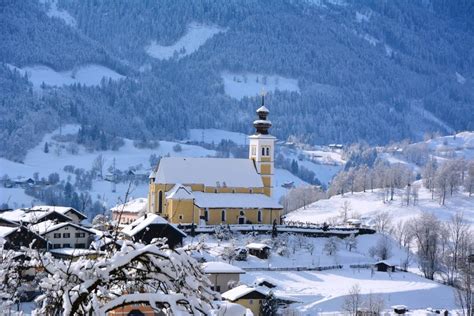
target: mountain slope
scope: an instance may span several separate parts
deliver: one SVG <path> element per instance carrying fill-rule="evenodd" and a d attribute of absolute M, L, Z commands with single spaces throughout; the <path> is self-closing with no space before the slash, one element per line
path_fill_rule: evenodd
<path fill-rule="evenodd" d="M 274 134 L 283 140 L 292 135 L 304 142 L 318 144 L 337 142 L 348 143 L 363 139 L 371 144 L 382 144 L 406 138 L 418 139 L 427 131 L 474 130 L 474 110 L 473 74 L 474 70 L 473 32 L 469 18 L 470 6 L 441 1 L 419 2 L 404 0 L 394 2 L 364 1 L 271 1 L 207 1 L 190 3 L 186 1 L 147 1 L 136 3 L 121 1 L 58 1 L 55 8 L 69 14 L 77 22 L 72 27 L 59 18 L 47 16 L 47 6 L 32 1 L 8 1 L 3 4 L 2 47 L 0 61 L 17 66 L 46 65 L 56 70 L 68 70 L 90 63 L 105 66 L 129 78 L 118 82 L 105 82 L 99 86 L 84 88 L 65 86 L 58 90 L 44 86 L 42 96 L 54 96 L 59 104 L 70 104 L 74 111 L 63 111 L 62 120 L 67 122 L 101 126 L 104 132 L 130 138 L 183 138 L 189 128 L 220 128 L 249 133 L 257 101 L 251 98 L 235 99 L 224 90 L 223 74 L 245 78 L 248 73 L 264 88 L 267 78 L 286 78 L 297 85 L 297 91 L 275 90 L 268 97 Z M 152 43 L 164 48 L 170 47 L 186 38 L 189 27 L 197 24 L 225 31 L 213 32 L 193 51 L 177 51 L 175 58 L 159 59 L 149 55 L 146 48 Z M 10 155 L 13 146 L 6 143 L 1 155 L 21 159 L 26 150 Z M 17 135 L 22 127 L 12 119 L 9 134 Z M 16 103 L 32 96 L 20 91 Z M 0 128 L 5 129 L 7 119 L 0 119 Z M 7 71 L 1 71 L 0 77 L 12 77 Z M 33 110 L 36 105 L 30 104 L 25 110 Z M 11 102 L 3 107 L 14 107 Z M 32 103 L 42 103 L 40 98 Z"/>

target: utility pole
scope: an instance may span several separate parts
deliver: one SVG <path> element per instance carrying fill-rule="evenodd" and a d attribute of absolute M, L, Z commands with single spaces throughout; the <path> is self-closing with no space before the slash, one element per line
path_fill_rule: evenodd
<path fill-rule="evenodd" d="M 112 192 L 115 193 L 116 191 L 116 165 L 115 163 L 116 161 L 114 156 L 113 163 L 113 169 L 112 173 L 113 171 L 112 178 Z"/>

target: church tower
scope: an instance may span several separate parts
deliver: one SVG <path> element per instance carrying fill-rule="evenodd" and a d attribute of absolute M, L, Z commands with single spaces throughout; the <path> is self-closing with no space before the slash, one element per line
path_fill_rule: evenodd
<path fill-rule="evenodd" d="M 274 159 L 275 137 L 269 134 L 268 130 L 272 126 L 271 121 L 267 120 L 267 118 L 269 111 L 265 106 L 265 95 L 262 93 L 261 106 L 257 111 L 258 119 L 253 122 L 256 131 L 254 135 L 249 136 L 249 159 L 253 159 L 258 173 L 261 175 L 264 186 L 264 193 L 271 198 L 273 187 Z"/>

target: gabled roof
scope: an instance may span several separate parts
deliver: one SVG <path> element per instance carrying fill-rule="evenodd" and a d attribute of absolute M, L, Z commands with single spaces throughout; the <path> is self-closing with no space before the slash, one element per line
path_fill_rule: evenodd
<path fill-rule="evenodd" d="M 192 191 L 189 187 L 184 186 L 181 184 L 176 184 L 170 191 L 166 193 L 166 197 L 167 199 L 180 200 L 190 200 L 194 198 Z"/>
<path fill-rule="evenodd" d="M 15 231 L 17 231 L 19 228 L 19 226 L 15 227 L 7 226 L 0 226 L 0 237 L 4 238 L 6 237 Z"/>
<path fill-rule="evenodd" d="M 17 210 L 8 211 L 0 213 L 0 217 L 12 221 L 19 223 L 19 222 L 32 223 L 37 223 L 45 219 L 47 216 L 55 214 L 56 217 L 60 218 L 65 221 L 72 221 L 72 219 L 66 215 L 63 214 L 55 210 L 51 210 L 47 211 L 43 210 L 19 209 L 15 209 Z"/>
<path fill-rule="evenodd" d="M 260 289 L 247 286 L 248 285 L 241 285 L 221 294 L 222 298 L 233 302 L 253 292 L 256 292 L 264 296 L 267 296 L 267 293 Z"/>
<path fill-rule="evenodd" d="M 253 161 L 249 159 L 221 158 L 195 158 L 173 157 L 166 157 L 161 159 L 156 174 L 155 182 L 165 184 L 176 184 L 180 183 L 185 185 L 196 184 L 201 184 L 212 187 L 263 187 L 263 183 L 261 177 L 256 170 Z"/>
<path fill-rule="evenodd" d="M 55 211 L 64 215 L 65 215 L 69 212 L 71 212 L 75 213 L 78 217 L 82 219 L 86 219 L 87 217 L 86 215 L 71 207 L 59 206 L 38 205 L 30 208 L 31 211 L 41 211 L 48 212 Z"/>
<path fill-rule="evenodd" d="M 282 209 L 282 206 L 277 202 L 271 198 L 263 194 L 255 193 L 215 193 L 193 192 L 195 199 L 195 204 L 202 208 L 259 208 Z"/>
<path fill-rule="evenodd" d="M 156 214 L 151 213 L 147 213 L 130 224 L 125 226 L 122 230 L 122 234 L 123 233 L 129 236 L 133 236 L 149 226 L 155 224 L 169 225 L 170 226 L 180 233 L 185 237 L 187 235 L 175 226 L 170 224 L 170 223 L 160 216 Z"/>
<path fill-rule="evenodd" d="M 137 213 L 144 212 L 146 211 L 148 200 L 147 198 L 136 198 L 138 199 L 133 199 L 124 204 L 116 205 L 115 207 L 111 208 L 111 211 L 116 212 L 121 212 L 123 209 L 123 212 Z"/>
<path fill-rule="evenodd" d="M 37 224 L 31 226 L 32 229 L 37 232 L 41 235 L 54 231 L 66 226 L 71 226 L 77 229 L 82 230 L 91 234 L 95 234 L 94 231 L 88 229 L 82 226 L 76 224 L 72 222 L 66 222 L 55 224 L 54 222 L 50 221 L 44 221 Z"/>
<path fill-rule="evenodd" d="M 213 273 L 214 274 L 218 273 L 233 274 L 243 274 L 246 272 L 240 268 L 224 262 L 210 261 L 212 262 L 206 262 L 202 264 L 202 269 L 204 273 L 209 274 Z"/>

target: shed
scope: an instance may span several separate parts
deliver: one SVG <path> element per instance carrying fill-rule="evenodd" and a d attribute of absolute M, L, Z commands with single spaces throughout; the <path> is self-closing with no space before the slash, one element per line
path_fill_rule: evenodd
<path fill-rule="evenodd" d="M 163 218 L 158 215 L 150 213 L 147 213 L 122 229 L 122 233 L 128 236 L 135 241 L 140 241 L 147 244 L 151 243 L 152 240 L 156 238 L 167 238 L 167 243 L 170 248 L 174 248 L 178 245 L 181 245 L 183 238 L 187 236 L 186 234 L 174 225 L 171 224 Z"/>
<path fill-rule="evenodd" d="M 266 293 L 260 289 L 247 286 L 248 285 L 240 285 L 224 293 L 220 296 L 228 301 L 237 303 L 251 310 L 254 315 L 259 315 L 261 305 L 263 300 L 267 297 L 267 293 Z"/>
<path fill-rule="evenodd" d="M 237 284 L 240 280 L 240 274 L 245 274 L 245 271 L 240 268 L 227 263 L 221 262 L 206 262 L 202 264 L 202 268 L 203 272 L 209 276 L 209 278 L 213 284 L 213 290 L 217 291 L 221 293 L 225 292 L 231 289 L 232 283 Z"/>
<path fill-rule="evenodd" d="M 265 244 L 261 243 L 251 243 L 247 245 L 246 246 L 246 247 L 251 255 L 253 255 L 261 259 L 267 259 L 269 256 L 271 247 Z"/>
<path fill-rule="evenodd" d="M 392 306 L 392 308 L 395 314 L 401 314 L 399 315 L 405 314 L 408 310 L 407 306 L 403 305 L 396 305 Z"/>
<path fill-rule="evenodd" d="M 375 267 L 377 271 L 384 272 L 395 272 L 395 270 L 396 266 L 386 261 L 383 261 L 383 260 L 374 264 L 374 268 Z"/>

